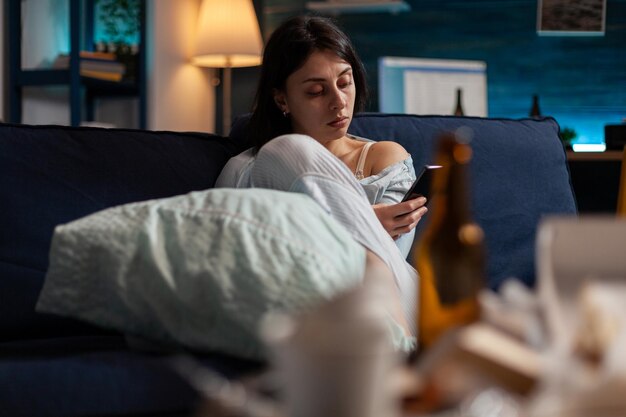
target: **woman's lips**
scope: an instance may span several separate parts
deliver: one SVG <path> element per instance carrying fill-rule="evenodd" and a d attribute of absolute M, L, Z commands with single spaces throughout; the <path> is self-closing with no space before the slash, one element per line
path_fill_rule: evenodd
<path fill-rule="evenodd" d="M 330 126 L 334 128 L 342 128 L 347 126 L 349 122 L 349 118 L 347 117 L 341 117 L 327 124 Z"/>

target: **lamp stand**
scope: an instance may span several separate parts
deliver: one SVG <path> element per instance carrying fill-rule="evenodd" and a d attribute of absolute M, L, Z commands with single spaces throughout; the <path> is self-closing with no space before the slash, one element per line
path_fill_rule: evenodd
<path fill-rule="evenodd" d="M 222 135 L 224 136 L 228 135 L 231 123 L 231 101 L 232 103 L 231 94 L 232 94 L 231 90 L 232 78 L 231 68 L 232 67 L 228 66 L 223 69 L 223 78 L 222 115 Z"/>

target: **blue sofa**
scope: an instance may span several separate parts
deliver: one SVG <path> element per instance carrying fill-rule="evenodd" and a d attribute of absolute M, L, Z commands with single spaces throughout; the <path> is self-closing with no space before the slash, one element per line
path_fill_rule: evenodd
<path fill-rule="evenodd" d="M 189 416 L 198 405 L 199 396 L 171 367 L 171 354 L 141 352 L 129 349 L 122 334 L 69 319 L 36 313 L 34 307 L 46 273 L 49 247 L 54 227 L 107 207 L 142 200 L 166 197 L 212 187 L 224 163 L 232 156 L 246 148 L 245 128 L 247 117 L 236 120 L 229 138 L 207 134 L 0 124 L 0 416 L 123 416 L 138 415 Z M 545 214 L 577 212 L 564 152 L 558 137 L 559 126 L 552 118 L 515 120 L 433 116 L 388 115 L 371 113 L 356 116 L 350 131 L 356 134 L 378 140 L 398 140 L 412 155 L 416 166 L 430 162 L 437 132 L 466 126 L 474 131 L 474 158 L 471 164 L 472 203 L 474 215 L 485 231 L 488 250 L 488 282 L 496 290 L 506 278 L 517 277 L 531 287 L 534 283 L 534 242 L 537 223 Z M 260 369 L 263 365 L 232 357 L 226 352 L 190 352 L 203 363 L 232 378 Z"/>

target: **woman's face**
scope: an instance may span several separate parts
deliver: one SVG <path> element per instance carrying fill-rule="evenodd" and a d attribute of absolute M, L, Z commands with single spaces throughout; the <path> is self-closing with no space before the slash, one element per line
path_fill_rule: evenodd
<path fill-rule="evenodd" d="M 307 134 L 323 144 L 331 140 L 338 139 L 346 135 L 348 127 L 352 119 L 356 94 L 351 65 L 329 51 L 316 51 L 311 54 L 302 67 L 289 76 L 286 81 L 285 91 L 275 91 L 274 98 L 281 111 L 286 111 L 291 119 L 294 133 Z"/>

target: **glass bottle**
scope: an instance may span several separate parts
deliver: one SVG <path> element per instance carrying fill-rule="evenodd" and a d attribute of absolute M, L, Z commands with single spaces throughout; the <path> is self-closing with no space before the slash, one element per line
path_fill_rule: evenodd
<path fill-rule="evenodd" d="M 463 116 L 464 112 L 462 104 L 462 89 L 457 87 L 456 92 L 456 104 L 454 114 L 456 116 Z"/>
<path fill-rule="evenodd" d="M 534 96 L 533 94 L 532 106 L 528 115 L 532 118 L 540 118 L 541 116 L 541 112 L 539 106 L 539 96 L 535 94 Z"/>
<path fill-rule="evenodd" d="M 472 220 L 470 206 L 468 184 L 468 165 L 471 159 L 472 151 L 469 142 L 452 133 L 445 133 L 439 139 L 435 163 L 443 167 L 434 173 L 430 201 L 429 222 L 415 250 L 415 258 L 420 276 L 419 303 L 417 323 L 419 323 L 418 340 L 420 350 L 429 348 L 449 329 L 474 322 L 480 318 L 478 294 L 485 284 L 485 251 L 483 230 Z"/>

